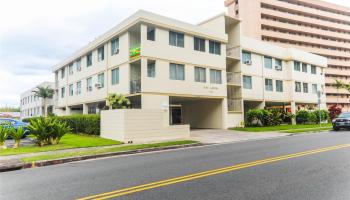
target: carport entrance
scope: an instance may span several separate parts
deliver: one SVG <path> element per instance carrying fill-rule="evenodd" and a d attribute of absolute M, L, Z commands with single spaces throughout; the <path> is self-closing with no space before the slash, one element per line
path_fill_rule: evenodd
<path fill-rule="evenodd" d="M 208 128 L 223 129 L 223 98 L 210 98 L 188 97 L 174 97 L 170 96 L 169 99 L 169 125 L 182 124 L 189 124 L 191 128 Z"/>

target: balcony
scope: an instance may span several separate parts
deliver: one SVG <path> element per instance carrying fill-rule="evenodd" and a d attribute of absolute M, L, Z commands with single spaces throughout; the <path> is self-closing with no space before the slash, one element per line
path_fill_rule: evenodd
<path fill-rule="evenodd" d="M 130 83 L 130 94 L 134 94 L 142 92 L 141 91 L 141 81 L 140 79 L 138 80 L 131 80 Z"/>
<path fill-rule="evenodd" d="M 229 99 L 227 100 L 228 104 L 228 111 L 231 112 L 242 112 L 242 100 L 240 99 Z"/>
<path fill-rule="evenodd" d="M 229 72 L 225 73 L 227 74 L 227 83 L 228 85 L 237 86 L 241 86 L 241 74 L 236 72 Z"/>
<path fill-rule="evenodd" d="M 240 60 L 240 51 L 241 53 L 240 47 L 229 47 L 231 48 L 227 48 L 226 53 L 226 57 L 233 60 Z"/>

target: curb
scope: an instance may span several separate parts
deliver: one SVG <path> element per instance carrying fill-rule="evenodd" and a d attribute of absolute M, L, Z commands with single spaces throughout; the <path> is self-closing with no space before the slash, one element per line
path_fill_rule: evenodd
<path fill-rule="evenodd" d="M 177 145 L 165 147 L 158 147 L 135 150 L 125 151 L 107 153 L 92 155 L 81 156 L 75 157 L 71 157 L 59 159 L 42 161 L 35 162 L 29 163 L 25 163 L 21 162 L 13 164 L 6 166 L 0 166 L 0 172 L 3 172 L 12 171 L 30 168 L 40 167 L 59 164 L 86 160 L 116 156 L 121 155 L 129 155 L 142 153 L 149 152 L 155 152 L 165 150 L 178 149 L 192 147 L 209 145 L 210 144 L 196 143 L 192 143 L 194 144 Z"/>

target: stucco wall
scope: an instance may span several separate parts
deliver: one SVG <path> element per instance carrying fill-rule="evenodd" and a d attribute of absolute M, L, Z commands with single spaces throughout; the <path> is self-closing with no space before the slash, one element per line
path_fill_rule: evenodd
<path fill-rule="evenodd" d="M 110 110 L 101 112 L 101 137 L 112 139 L 125 142 L 132 141 L 135 143 L 141 142 L 158 141 L 167 140 L 184 139 L 190 137 L 189 125 L 164 126 L 163 121 L 164 116 L 163 114 L 164 110 L 160 109 L 129 109 L 125 110 Z"/>

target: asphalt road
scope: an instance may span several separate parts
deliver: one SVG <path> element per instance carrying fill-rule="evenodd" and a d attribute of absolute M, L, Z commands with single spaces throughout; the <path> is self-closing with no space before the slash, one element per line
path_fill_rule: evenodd
<path fill-rule="evenodd" d="M 182 181 L 163 182 L 141 188 L 127 189 L 123 192 L 106 194 L 100 199 L 157 200 L 173 199 L 184 200 L 216 200 L 220 199 L 249 200 L 312 200 L 334 200 L 350 200 L 350 132 L 331 132 L 327 133 L 303 135 L 256 141 L 226 144 L 162 152 L 93 160 L 10 172 L 0 173 L 0 200 L 26 200 L 33 199 L 37 200 L 76 199 L 159 181 L 186 175 L 191 175 L 188 180 L 184 178 L 174 179 Z M 339 147 L 309 152 L 308 151 L 342 144 L 347 144 L 348 146 Z M 207 173 L 207 170 L 222 169 L 216 173 Z M 268 159 L 285 155 L 289 156 L 274 160 Z M 204 176 L 192 175 L 203 171 Z M 226 171 L 221 168 L 234 166 Z M 113 194 L 122 194 L 118 197 L 113 197 Z M 251 161 L 264 160 L 257 162 Z M 294 153 L 305 152 L 300 154 Z"/>

